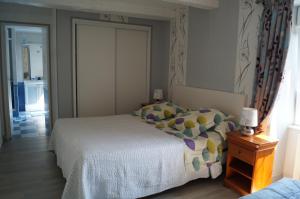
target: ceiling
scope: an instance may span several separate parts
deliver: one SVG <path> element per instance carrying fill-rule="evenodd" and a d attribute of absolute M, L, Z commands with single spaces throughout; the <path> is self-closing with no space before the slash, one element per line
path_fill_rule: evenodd
<path fill-rule="evenodd" d="M 219 4 L 219 0 L 0 0 L 0 2 L 15 3 L 29 5 L 44 7 L 63 9 L 68 9 L 85 11 L 96 12 L 105 12 L 121 14 L 129 16 L 143 16 L 147 18 L 155 18 L 168 19 L 175 16 L 174 9 L 181 6 L 188 6 L 195 7 L 203 9 L 212 9 L 217 8 Z"/>
<path fill-rule="evenodd" d="M 193 7 L 204 9 L 213 9 L 218 7 L 219 5 L 219 0 L 159 0 L 162 1 L 172 3 Z"/>
<path fill-rule="evenodd" d="M 15 29 L 16 32 L 29 33 L 40 33 L 42 32 L 42 28 L 41 27 L 37 27 L 23 26 L 10 26 Z"/>

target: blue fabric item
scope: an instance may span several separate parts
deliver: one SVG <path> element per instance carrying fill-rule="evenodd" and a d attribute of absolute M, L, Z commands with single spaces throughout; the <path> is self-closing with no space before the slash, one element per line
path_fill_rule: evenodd
<path fill-rule="evenodd" d="M 25 89 L 24 82 L 18 82 L 18 96 L 19 108 L 19 112 L 21 112 L 25 111 Z"/>
<path fill-rule="evenodd" d="M 12 81 L 12 91 L 11 96 L 12 94 L 11 98 L 12 102 L 13 113 L 13 117 L 19 117 L 19 109 L 18 94 L 18 85 L 14 84 L 13 83 Z"/>
<path fill-rule="evenodd" d="M 282 179 L 259 191 L 246 196 L 239 198 L 242 199 L 300 199 L 300 180 L 296 180 L 285 178 Z"/>
<path fill-rule="evenodd" d="M 11 90 L 10 89 L 11 93 L 11 97 L 12 103 L 12 108 L 15 109 L 14 96 L 14 85 L 12 81 L 11 82 L 10 86 Z"/>
<path fill-rule="evenodd" d="M 13 112 L 13 116 L 14 118 L 18 118 L 19 116 L 19 111 L 14 110 Z"/>

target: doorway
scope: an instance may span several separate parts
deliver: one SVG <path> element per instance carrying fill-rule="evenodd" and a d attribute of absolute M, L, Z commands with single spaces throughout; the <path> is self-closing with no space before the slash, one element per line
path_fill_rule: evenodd
<path fill-rule="evenodd" d="M 40 136 L 45 136 L 49 135 L 50 131 L 49 102 L 49 91 L 48 86 L 49 72 L 49 46 L 48 27 L 46 26 L 25 25 L 15 24 L 5 24 L 2 28 L 2 35 L 4 38 L 2 46 L 4 52 L 2 53 L 4 72 L 3 77 L 5 98 L 4 100 L 6 124 L 6 131 L 10 134 L 5 137 L 18 138 Z"/>

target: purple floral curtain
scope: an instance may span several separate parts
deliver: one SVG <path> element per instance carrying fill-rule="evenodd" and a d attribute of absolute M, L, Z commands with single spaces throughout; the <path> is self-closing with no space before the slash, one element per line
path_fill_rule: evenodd
<path fill-rule="evenodd" d="M 283 74 L 289 41 L 292 18 L 293 0 L 263 0 L 259 2 L 263 4 L 264 8 L 262 16 L 261 29 L 258 47 L 258 52 L 256 70 L 256 75 L 254 93 L 252 104 L 252 106 L 258 109 L 259 117 L 259 122 L 263 122 L 265 118 L 269 115 L 277 95 L 280 83 L 283 78 Z"/>

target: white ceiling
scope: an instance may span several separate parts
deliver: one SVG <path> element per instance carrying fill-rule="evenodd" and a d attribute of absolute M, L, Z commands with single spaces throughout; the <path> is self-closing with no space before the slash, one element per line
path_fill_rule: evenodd
<path fill-rule="evenodd" d="M 160 0 L 162 1 L 172 3 L 194 7 L 204 9 L 213 9 L 218 7 L 219 5 L 219 0 Z"/>
<path fill-rule="evenodd" d="M 15 29 L 16 32 L 31 33 L 40 33 L 42 32 L 42 28 L 41 27 L 37 27 L 23 26 L 10 26 Z"/>
<path fill-rule="evenodd" d="M 14 3 L 37 6 L 54 8 L 67 9 L 95 12 L 107 12 L 121 14 L 129 16 L 142 16 L 148 18 L 154 18 L 167 19 L 172 17 L 175 15 L 174 8 L 184 5 L 205 9 L 212 9 L 217 8 L 219 4 L 219 0 L 0 0 L 0 2 Z"/>

